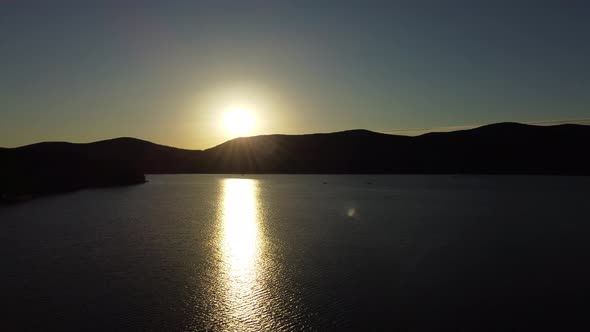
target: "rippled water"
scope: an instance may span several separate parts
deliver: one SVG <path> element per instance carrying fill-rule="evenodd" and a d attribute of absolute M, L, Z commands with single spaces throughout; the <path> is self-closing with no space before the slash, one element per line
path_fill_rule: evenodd
<path fill-rule="evenodd" d="M 587 274 L 585 267 L 590 247 L 587 240 L 590 217 L 590 178 L 577 177 L 409 176 L 372 176 L 278 175 L 258 176 L 174 175 L 149 177 L 150 182 L 139 186 L 83 191 L 39 199 L 16 206 L 0 207 L 2 273 L 0 280 L 2 291 L 2 326 L 12 330 L 79 330 L 195 331 L 206 330 L 265 331 L 316 330 L 367 330 L 514 329 L 547 319 L 564 320 L 563 303 L 567 303 L 568 321 L 581 320 Z"/>

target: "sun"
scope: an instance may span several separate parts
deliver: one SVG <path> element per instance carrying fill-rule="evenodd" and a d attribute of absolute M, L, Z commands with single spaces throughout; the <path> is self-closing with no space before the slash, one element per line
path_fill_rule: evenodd
<path fill-rule="evenodd" d="M 233 136 L 245 136 L 251 134 L 254 128 L 256 123 L 253 111 L 251 107 L 240 105 L 232 105 L 226 109 L 223 120 L 223 126 L 227 133 Z"/>

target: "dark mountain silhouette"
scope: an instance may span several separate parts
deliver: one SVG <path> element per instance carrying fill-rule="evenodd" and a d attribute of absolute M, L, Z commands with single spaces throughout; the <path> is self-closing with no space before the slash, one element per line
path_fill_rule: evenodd
<path fill-rule="evenodd" d="M 194 165 L 199 171 L 237 173 L 410 173 L 491 174 L 545 174 L 590 175 L 590 158 L 584 149 L 590 141 L 590 126 L 573 125 L 535 126 L 512 123 L 500 123 L 468 130 L 440 133 L 431 133 L 415 137 L 382 134 L 364 130 L 354 130 L 329 134 L 293 135 L 275 135 L 238 138 L 204 151 L 202 165 Z"/>
<path fill-rule="evenodd" d="M 590 175 L 590 155 L 586 150 L 590 143 L 590 126 L 576 125 L 536 126 L 513 123 L 499 123 L 468 130 L 439 133 L 430 133 L 415 137 L 383 134 L 364 130 L 354 130 L 325 134 L 291 135 L 271 135 L 237 138 L 203 151 L 179 149 L 132 138 L 120 138 L 84 144 L 60 142 L 45 142 L 12 149 L 0 148 L 0 195 L 7 196 L 30 194 L 34 195 L 90 187 L 138 183 L 143 182 L 145 173 L 396 173 L 467 174 L 527 174 Z"/>

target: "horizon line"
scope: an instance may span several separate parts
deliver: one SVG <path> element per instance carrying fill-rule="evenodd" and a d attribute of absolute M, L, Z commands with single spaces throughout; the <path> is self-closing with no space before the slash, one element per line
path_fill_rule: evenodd
<path fill-rule="evenodd" d="M 416 132 L 416 134 L 406 136 L 417 136 L 431 132 L 447 132 L 457 130 L 461 130 L 472 129 L 492 124 L 499 123 L 504 123 L 502 122 L 492 122 L 494 123 L 480 124 L 459 125 L 449 126 L 431 127 L 415 128 L 395 129 L 397 130 L 379 131 L 387 134 L 393 134 L 403 132 Z M 580 118 L 576 119 L 550 120 L 533 121 L 523 122 L 514 121 L 513 123 L 517 123 L 529 125 L 535 125 L 544 126 L 568 124 L 574 124 L 585 125 L 586 123 L 590 123 L 590 118 Z M 503 121 L 506 122 L 512 122 L 510 121 Z"/>
<path fill-rule="evenodd" d="M 144 141 L 155 144 L 185 150 L 200 151 L 204 151 L 238 138 L 279 135 L 291 135 L 295 136 L 300 135 L 326 134 L 358 130 L 365 130 L 378 133 L 395 135 L 400 132 L 418 132 L 415 134 L 405 134 L 405 136 L 414 137 L 433 132 L 447 132 L 472 129 L 494 124 L 505 123 L 518 123 L 528 125 L 548 126 L 568 124 L 585 125 L 585 123 L 590 123 L 590 118 L 584 118 L 582 119 L 556 120 L 532 121 L 528 122 L 504 121 L 482 124 L 480 124 L 433 127 L 429 128 L 413 128 L 385 131 L 357 128 L 333 131 L 331 132 L 319 132 L 296 134 L 261 134 L 249 136 L 241 136 L 232 138 L 207 148 L 200 149 L 186 148 L 155 142 L 147 139 L 128 136 L 121 136 L 90 141 L 83 142 L 52 140 L 42 141 L 16 146 L 9 147 L 0 145 L 0 149 L 14 149 L 42 143 L 60 143 L 83 144 L 88 144 L 105 141 L 128 138 Z"/>

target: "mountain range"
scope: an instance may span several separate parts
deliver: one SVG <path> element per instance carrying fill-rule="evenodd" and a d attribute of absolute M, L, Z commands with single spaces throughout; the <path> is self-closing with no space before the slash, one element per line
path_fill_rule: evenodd
<path fill-rule="evenodd" d="M 236 138 L 207 150 L 187 150 L 157 144 L 134 138 L 118 138 L 90 143 L 44 142 L 16 148 L 0 148 L 0 195 L 37 194 L 91 187 L 144 182 L 144 174 L 183 173 L 295 173 L 357 174 L 362 173 L 383 174 L 520 174 L 569 175 L 590 175 L 590 154 L 586 151 L 590 145 L 590 126 L 568 124 L 552 126 L 537 126 L 514 123 L 499 123 L 466 130 L 425 134 L 416 137 L 384 134 L 365 130 L 353 130 L 322 134 L 290 135 L 268 135 Z"/>

